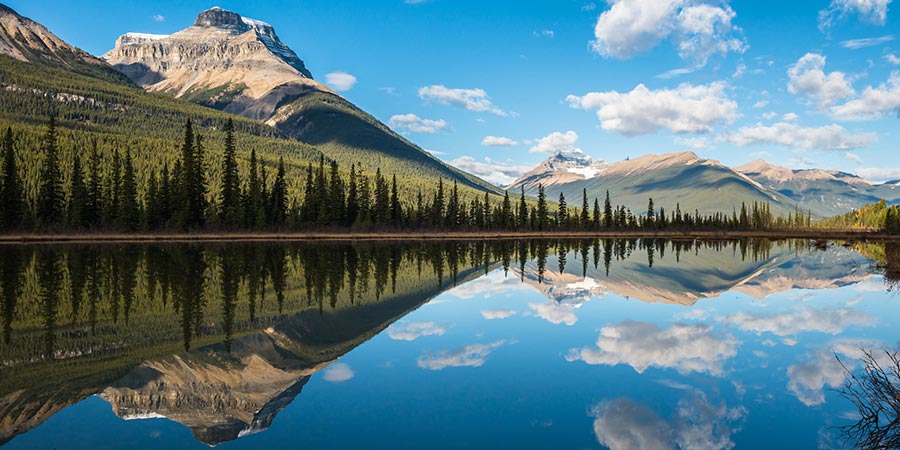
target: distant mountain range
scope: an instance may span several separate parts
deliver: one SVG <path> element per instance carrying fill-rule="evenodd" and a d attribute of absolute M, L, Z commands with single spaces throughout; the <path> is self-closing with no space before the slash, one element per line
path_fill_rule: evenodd
<path fill-rule="evenodd" d="M 523 188 L 527 194 L 536 195 L 539 185 L 543 185 L 549 198 L 553 201 L 562 192 L 570 204 L 578 205 L 585 190 L 591 202 L 593 198 L 603 199 L 608 189 L 614 204 L 625 205 L 635 211 L 643 211 L 647 206 L 648 198 L 653 198 L 656 206 L 666 208 L 669 212 L 678 204 L 683 211 L 710 213 L 720 211 L 729 212 L 742 202 L 769 202 L 774 212 L 788 213 L 798 207 L 821 217 L 844 213 L 881 199 L 894 203 L 900 201 L 900 186 L 895 182 L 876 184 L 852 174 L 818 169 L 792 170 L 760 160 L 735 168 L 728 167 L 714 160 L 704 159 L 691 152 L 646 155 L 638 158 L 612 163 L 594 160 L 581 152 L 567 152 L 554 155 L 512 183 L 508 188 L 517 191 Z"/>

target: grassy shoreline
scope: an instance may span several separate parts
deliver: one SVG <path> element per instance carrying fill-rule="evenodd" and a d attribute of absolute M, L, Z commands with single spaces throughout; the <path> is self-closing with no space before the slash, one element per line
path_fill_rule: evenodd
<path fill-rule="evenodd" d="M 334 231 L 235 233 L 231 232 L 211 233 L 78 233 L 42 234 L 36 233 L 0 234 L 0 244 L 102 243 L 207 242 L 280 242 L 363 241 L 437 241 L 460 240 L 546 239 L 625 238 L 708 239 L 732 239 L 755 238 L 784 239 L 866 240 L 900 242 L 900 235 L 889 235 L 880 231 L 864 230 L 814 230 L 792 231 L 637 231 L 608 231 L 586 232 L 577 231 L 523 232 L 448 231 L 370 232 Z"/>

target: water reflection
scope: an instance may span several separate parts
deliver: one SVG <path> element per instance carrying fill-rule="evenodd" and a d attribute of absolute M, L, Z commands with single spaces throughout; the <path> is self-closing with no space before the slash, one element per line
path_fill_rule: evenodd
<path fill-rule="evenodd" d="M 670 371 L 682 377 L 731 378 L 740 397 L 747 389 L 735 374 L 736 360 L 749 335 L 759 339 L 754 358 L 766 365 L 777 346 L 795 346 L 812 334 L 834 337 L 828 341 L 809 341 L 784 373 L 786 391 L 809 408 L 825 404 L 825 390 L 842 386 L 848 374 L 834 358 L 836 352 L 849 368 L 862 367 L 862 348 L 884 348 L 891 340 L 844 336 L 845 331 L 875 328 L 881 318 L 848 302 L 803 305 L 804 296 L 818 290 L 857 286 L 880 292 L 897 288 L 899 245 L 854 244 L 821 246 L 805 241 L 671 241 L 629 240 L 452 242 L 421 244 L 296 244 L 36 246 L 0 246 L 0 314 L 3 336 L 0 358 L 0 444 L 38 426 L 58 412 L 96 393 L 122 420 L 165 418 L 188 427 L 196 440 L 213 446 L 266 430 L 318 374 L 326 382 L 347 386 L 358 379 L 358 366 L 337 359 L 381 333 L 397 346 L 421 346 L 411 361 L 420 371 L 437 374 L 482 367 L 536 348 L 522 342 L 531 332 L 519 321 L 536 319 L 558 331 L 547 331 L 547 343 L 554 342 L 565 328 L 589 327 L 593 340 L 558 342 L 552 362 L 528 363 L 523 355 L 503 366 L 541 364 L 542 371 L 559 362 L 574 369 L 624 366 L 638 375 Z M 745 407 L 715 392 L 670 380 L 660 385 L 681 392 L 670 415 L 643 400 L 619 396 L 606 397 L 591 407 L 596 441 L 609 448 L 729 448 L 749 413 Z M 584 312 L 602 300 L 619 298 L 682 308 L 667 322 L 636 313 L 603 318 Z M 475 315 L 506 335 L 487 334 L 451 307 L 446 316 L 430 317 L 415 310 L 443 292 L 472 305 Z M 713 310 L 721 303 L 696 304 L 735 292 L 761 302 L 782 291 L 796 297 L 797 308 Z M 509 296 L 526 299 L 520 302 L 502 302 Z"/>

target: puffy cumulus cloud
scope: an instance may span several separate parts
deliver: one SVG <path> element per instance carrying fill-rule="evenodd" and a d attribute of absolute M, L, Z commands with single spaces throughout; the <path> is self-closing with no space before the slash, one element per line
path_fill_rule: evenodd
<path fill-rule="evenodd" d="M 455 89 L 448 88 L 442 85 L 431 85 L 419 89 L 418 94 L 421 99 L 427 102 L 459 107 L 475 112 L 486 112 L 500 116 L 507 116 L 507 113 L 494 105 L 486 91 L 482 89 Z"/>
<path fill-rule="evenodd" d="M 508 318 L 513 316 L 517 314 L 516 310 L 508 309 L 487 309 L 481 311 L 482 317 L 487 320 L 500 320 Z"/>
<path fill-rule="evenodd" d="M 505 137 L 491 136 L 486 136 L 483 140 L 481 144 L 482 146 L 497 147 L 504 147 L 515 146 L 519 144 L 518 142 L 510 138 Z"/>
<path fill-rule="evenodd" d="M 392 326 L 387 335 L 393 340 L 412 341 L 424 336 L 432 336 L 430 335 L 442 336 L 448 328 L 444 325 L 439 325 L 433 322 L 414 322 L 412 323 L 400 324 Z"/>
<path fill-rule="evenodd" d="M 472 344 L 459 349 L 447 350 L 431 354 L 426 354 L 419 357 L 416 363 L 420 368 L 437 371 L 449 367 L 481 367 L 493 351 L 509 342 L 505 340 L 501 340 L 488 344 Z"/>
<path fill-rule="evenodd" d="M 681 58 L 690 60 L 697 66 L 704 66 L 714 54 L 726 55 L 730 52 L 742 52 L 747 48 L 743 38 L 739 37 L 741 30 L 732 23 L 736 15 L 726 1 L 713 5 L 701 0 L 607 0 L 611 7 L 600 15 L 594 29 L 595 40 L 591 42 L 592 50 L 605 57 L 627 59 L 650 50 L 665 40 L 670 40 L 677 49 Z"/>
<path fill-rule="evenodd" d="M 900 115 L 900 72 L 892 72 L 887 82 L 877 87 L 868 86 L 858 97 L 831 108 L 831 114 L 836 118 L 847 120 L 858 120 L 875 119 L 894 114 Z"/>
<path fill-rule="evenodd" d="M 710 326 L 702 324 L 676 324 L 667 329 L 661 329 L 656 324 L 633 321 L 627 321 L 614 325 L 607 326 L 601 329 L 596 348 L 571 349 L 566 357 L 569 362 L 580 360 L 593 365 L 609 365 L 628 364 L 640 374 L 650 367 L 674 369 L 683 374 L 694 372 L 722 375 L 724 362 L 736 355 L 738 342 L 730 335 L 718 336 L 713 333 Z"/>
<path fill-rule="evenodd" d="M 836 22 L 845 18 L 850 15 L 858 15 L 862 21 L 877 25 L 884 25 L 887 18 L 888 6 L 893 0 L 832 0 L 828 8 L 824 9 L 819 12 L 819 28 L 825 31 L 834 26 Z"/>
<path fill-rule="evenodd" d="M 521 176 L 534 168 L 527 165 L 519 165 L 508 162 L 504 162 L 496 161 L 489 157 L 486 157 L 480 161 L 470 156 L 463 156 L 454 160 L 450 161 L 450 164 L 462 170 L 475 175 L 489 182 L 499 186 L 508 186 Z"/>
<path fill-rule="evenodd" d="M 651 90 L 641 83 L 631 91 L 626 93 L 615 91 L 589 93 L 583 96 L 570 95 L 566 98 L 569 106 L 576 109 L 595 110 L 603 129 L 627 135 L 638 135 L 655 133 L 661 129 L 667 129 L 677 133 L 706 133 L 711 131 L 714 124 L 723 121 L 730 122 L 739 116 L 737 103 L 726 96 L 726 83 L 717 82 L 706 85 L 692 85 L 685 82 L 674 89 Z"/>
<path fill-rule="evenodd" d="M 671 420 L 665 420 L 649 408 L 630 399 L 622 398 L 600 403 L 593 409 L 594 421 L 593 425 L 595 436 L 600 444 L 613 450 L 650 449 L 731 449 L 735 445 L 731 438 L 732 434 L 738 431 L 747 413 L 743 407 L 729 408 L 725 403 L 715 404 L 711 402 L 701 392 L 696 392 L 690 397 L 679 401 L 676 411 Z"/>
<path fill-rule="evenodd" d="M 783 121 L 790 122 L 799 120 L 799 115 L 795 114 L 797 113 L 790 112 L 783 115 L 782 118 Z"/>
<path fill-rule="evenodd" d="M 681 137 L 675 137 L 674 141 L 676 145 L 694 150 L 702 150 L 706 149 L 710 147 L 708 139 L 701 137 L 693 137 L 689 138 Z"/>
<path fill-rule="evenodd" d="M 736 326 L 743 331 L 748 331 L 761 335 L 767 332 L 780 337 L 792 336 L 804 332 L 817 332 L 835 335 L 842 332 L 851 326 L 873 326 L 877 319 L 864 312 L 846 308 L 830 309 L 811 310 L 807 309 L 799 311 L 775 314 L 755 313 L 743 311 L 725 317 L 721 319 L 724 323 Z"/>
<path fill-rule="evenodd" d="M 885 53 L 884 55 L 884 59 L 889 63 L 893 65 L 900 65 L 900 57 L 893 53 Z"/>
<path fill-rule="evenodd" d="M 326 84 L 338 91 L 347 91 L 353 88 L 358 81 L 356 77 L 348 73 L 339 71 L 326 74 L 325 77 Z"/>
<path fill-rule="evenodd" d="M 793 123 L 781 122 L 768 126 L 758 123 L 753 126 L 740 128 L 737 132 L 720 136 L 722 140 L 741 146 L 746 146 L 760 144 L 775 144 L 793 148 L 827 150 L 849 150 L 861 148 L 877 141 L 877 135 L 873 133 L 851 133 L 841 126 L 836 124 L 819 127 L 803 127 Z"/>
<path fill-rule="evenodd" d="M 554 325 L 563 324 L 567 326 L 572 326 L 576 323 L 578 318 L 575 312 L 576 307 L 572 305 L 559 303 L 553 301 L 539 304 L 531 303 L 528 305 L 535 313 L 539 317 Z"/>
<path fill-rule="evenodd" d="M 325 381 L 338 383 L 347 381 L 351 379 L 355 376 L 355 372 L 351 369 L 349 365 L 342 363 L 338 363 L 330 366 L 324 373 L 323 378 Z"/>
<path fill-rule="evenodd" d="M 530 153 L 540 153 L 555 154 L 559 153 L 568 154 L 582 152 L 576 145 L 579 138 L 578 134 L 573 131 L 568 131 L 564 133 L 558 131 L 536 140 L 535 144 L 529 149 Z"/>
<path fill-rule="evenodd" d="M 444 119 L 434 120 L 421 118 L 414 114 L 409 114 L 392 116 L 389 121 L 389 126 L 396 131 L 405 132 L 433 134 L 439 131 L 448 129 L 449 125 Z"/>
<path fill-rule="evenodd" d="M 825 108 L 845 98 L 853 96 L 855 92 L 845 73 L 837 71 L 825 74 L 824 70 L 827 58 L 819 54 L 807 53 L 788 69 L 789 82 L 788 89 L 790 93 L 808 98 L 820 108 Z"/>
<path fill-rule="evenodd" d="M 787 371 L 788 379 L 788 389 L 804 404 L 808 406 L 815 406 L 825 402 L 824 390 L 826 387 L 837 388 L 844 382 L 847 373 L 835 357 L 838 354 L 850 370 L 855 367 L 859 359 L 863 357 L 863 349 L 883 349 L 883 344 L 877 341 L 869 340 L 851 340 L 847 339 L 831 343 L 828 348 L 822 349 L 806 356 L 805 361 L 788 367 Z"/>

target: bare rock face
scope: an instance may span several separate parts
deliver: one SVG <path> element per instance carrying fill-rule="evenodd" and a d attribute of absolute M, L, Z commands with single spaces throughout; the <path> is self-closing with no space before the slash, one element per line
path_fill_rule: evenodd
<path fill-rule="evenodd" d="M 193 26 L 171 35 L 155 35 L 139 33 L 127 33 L 117 40 L 115 47 L 102 57 L 136 83 L 152 91 L 161 91 L 190 101 L 259 120 L 267 120 L 274 115 L 279 107 L 298 95 L 310 91 L 332 92 L 314 79 L 304 63 L 288 46 L 281 42 L 271 25 L 216 7 L 200 13 Z"/>

